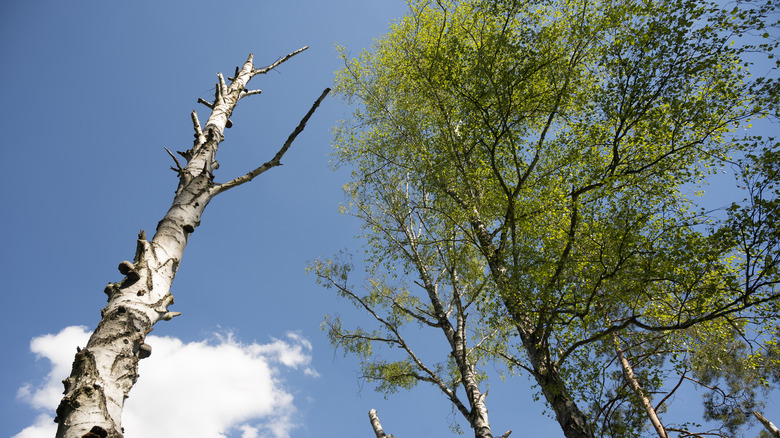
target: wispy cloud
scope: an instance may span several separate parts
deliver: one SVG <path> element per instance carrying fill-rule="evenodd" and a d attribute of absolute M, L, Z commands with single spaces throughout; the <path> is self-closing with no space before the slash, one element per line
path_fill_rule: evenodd
<path fill-rule="evenodd" d="M 297 425 L 293 419 L 296 412 L 293 396 L 286 391 L 279 378 L 280 367 L 302 369 L 307 377 L 319 375 L 310 367 L 312 346 L 307 340 L 297 333 L 288 333 L 285 340 L 274 339 L 268 344 L 240 343 L 230 334 L 215 334 L 215 340 L 187 343 L 172 337 L 147 336 L 147 343 L 153 347 L 153 357 L 141 362 L 139 379 L 125 404 L 123 424 L 127 437 L 225 437 L 230 433 L 247 438 L 271 437 L 286 438 Z M 13 438 L 49 438 L 55 434 L 56 426 L 53 422 L 53 413 L 62 395 L 62 379 L 69 375 L 76 346 L 85 346 L 89 335 L 84 326 L 66 328 L 57 333 L 33 338 L 30 349 L 39 358 L 47 358 L 52 369 L 41 384 L 28 384 L 19 389 L 18 397 L 40 412 L 35 422 Z"/>

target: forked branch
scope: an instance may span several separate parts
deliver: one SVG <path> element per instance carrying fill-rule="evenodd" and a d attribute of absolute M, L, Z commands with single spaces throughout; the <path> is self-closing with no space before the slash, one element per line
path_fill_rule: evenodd
<path fill-rule="evenodd" d="M 181 173 L 184 171 L 179 161 L 173 153 L 166 147 L 163 147 L 166 151 L 174 161 L 175 162 L 177 167 L 176 168 L 172 167 L 170 168 L 173 170 L 177 172 L 177 173 Z"/>

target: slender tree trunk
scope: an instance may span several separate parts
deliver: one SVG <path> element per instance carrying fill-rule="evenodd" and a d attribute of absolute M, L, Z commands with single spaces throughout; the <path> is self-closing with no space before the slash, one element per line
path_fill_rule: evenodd
<path fill-rule="evenodd" d="M 756 411 L 751 412 L 756 418 L 764 427 L 768 431 L 772 437 L 776 438 L 780 438 L 780 429 L 777 427 L 760 413 Z"/>
<path fill-rule="evenodd" d="M 254 67 L 251 55 L 228 85 L 220 73 L 214 103 L 202 102 L 212 110 L 205 128 L 201 128 L 196 113 L 192 112 L 195 140 L 192 148 L 179 154 L 187 161 L 184 168 L 173 155 L 180 182 L 170 208 L 158 225 L 155 235 L 148 242 L 144 230 L 138 236 L 136 253 L 133 262 L 125 261 L 119 264 L 119 271 L 126 277 L 118 283 L 109 283 L 105 290 L 109 303 L 101 312 L 101 320 L 85 348 L 79 349 L 75 357 L 71 375 L 63 382 L 65 386 L 64 396 L 57 410 L 58 438 L 122 437 L 121 416 L 124 402 L 138 377 L 138 361 L 151 355 L 151 347 L 145 343 L 146 336 L 157 322 L 170 319 L 180 313 L 167 311 L 173 300 L 170 289 L 188 239 L 200 222 L 203 211 L 214 196 L 250 180 L 271 167 L 278 166 L 282 156 L 329 90 L 325 91 L 273 159 L 245 175 L 224 184 L 215 184 L 213 172 L 218 166 L 215 156 L 219 145 L 224 139 L 223 130 L 233 124 L 228 120 L 236 104 L 241 98 L 260 93 L 245 89 L 249 80 L 257 74 L 263 74 L 305 49 L 305 47 L 260 70 Z"/>
<path fill-rule="evenodd" d="M 475 438 L 493 438 L 488 417 L 488 412 L 485 400 L 487 393 L 482 393 L 479 387 L 477 376 L 475 372 L 474 366 L 468 358 L 465 346 L 465 323 L 462 322 L 464 317 L 460 313 L 458 316 L 459 325 L 458 329 L 455 333 L 452 353 L 459 369 L 461 383 L 465 390 L 471 410 L 468 417 L 471 426 L 474 430 Z"/>
<path fill-rule="evenodd" d="M 624 378 L 643 406 L 647 413 L 653 427 L 660 438 L 669 438 L 669 437 L 649 399 L 645 395 L 634 373 L 632 368 L 620 346 L 617 334 L 613 332 L 613 340 L 618 358 L 621 364 L 623 370 Z"/>
<path fill-rule="evenodd" d="M 475 438 L 493 438 L 488 417 L 488 412 L 485 400 L 487 394 L 481 392 L 473 362 L 469 359 L 467 350 L 466 313 L 461 304 L 459 297 L 454 297 L 456 312 L 456 324 L 453 328 L 446 310 L 439 298 L 434 284 L 420 258 L 415 254 L 414 260 L 429 296 L 439 326 L 444 333 L 450 345 L 452 357 L 457 365 L 460 375 L 460 382 L 464 389 L 469 403 L 469 411 L 462 405 L 458 406 L 462 413 L 466 417 L 475 433 Z M 461 292 L 453 289 L 453 296 Z"/>
<path fill-rule="evenodd" d="M 451 304 L 454 308 L 456 321 L 454 327 L 450 320 L 450 314 L 439 296 L 436 285 L 427 265 L 423 260 L 417 249 L 417 237 L 414 232 L 407 224 L 403 218 L 398 224 L 403 229 L 410 247 L 410 256 L 418 272 L 433 308 L 433 314 L 436 318 L 439 327 L 445 336 L 450 346 L 450 354 L 458 368 L 460 376 L 460 382 L 465 391 L 469 404 L 468 409 L 459 402 L 455 403 L 453 399 L 454 394 L 449 395 L 456 406 L 467 419 L 475 434 L 475 438 L 493 438 L 488 417 L 488 412 L 485 400 L 487 394 L 481 392 L 473 361 L 469 358 L 467 345 L 468 337 L 466 330 L 466 323 L 467 313 L 463 306 L 461 298 L 462 290 L 456 268 L 447 268 L 452 278 L 452 295 Z"/>

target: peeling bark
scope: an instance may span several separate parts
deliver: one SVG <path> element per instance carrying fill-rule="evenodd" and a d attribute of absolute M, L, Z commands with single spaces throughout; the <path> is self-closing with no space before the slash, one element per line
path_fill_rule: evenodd
<path fill-rule="evenodd" d="M 134 261 L 122 261 L 117 269 L 126 277 L 119 283 L 109 283 L 104 291 L 108 296 L 108 304 L 101 312 L 101 320 L 84 349 L 78 349 L 70 377 L 64 380 L 64 396 L 57 410 L 58 438 L 73 438 L 94 437 L 109 438 L 122 437 L 121 415 L 124 402 L 138 377 L 138 360 L 151 356 L 151 346 L 145 344 L 145 338 L 157 322 L 171 319 L 180 313 L 167 311 L 174 301 L 170 289 L 189 237 L 199 225 L 202 213 L 214 196 L 250 180 L 244 176 L 223 185 L 214 182 L 213 171 L 219 167 L 215 158 L 219 145 L 224 139 L 223 130 L 231 125 L 229 119 L 235 106 L 241 98 L 255 94 L 246 91 L 246 85 L 254 76 L 265 73 L 308 47 L 303 47 L 263 69 L 255 69 L 252 54 L 228 85 L 220 73 L 214 102 L 207 105 L 212 111 L 205 128 L 201 128 L 196 112 L 192 112 L 195 140 L 191 149 L 179 153 L 187 162 L 184 168 L 171 153 L 177 167 L 173 168 L 179 175 L 179 182 L 171 207 L 159 223 L 152 239 L 147 242 L 145 231 L 139 233 Z M 326 88 L 274 159 L 254 171 L 254 176 L 280 164 L 280 159 L 330 89 Z"/>

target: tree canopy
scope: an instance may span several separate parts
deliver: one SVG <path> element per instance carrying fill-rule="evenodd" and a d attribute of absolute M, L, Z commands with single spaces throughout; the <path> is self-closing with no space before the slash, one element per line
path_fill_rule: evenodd
<path fill-rule="evenodd" d="M 752 77 L 750 53 L 770 53 L 778 42 L 765 18 L 775 12 L 773 4 L 738 3 L 731 11 L 709 2 L 610 0 L 466 1 L 410 1 L 408 15 L 371 49 L 351 59 L 344 50 L 345 68 L 338 73 L 336 91 L 354 106 L 354 113 L 336 132 L 334 160 L 353 169 L 349 211 L 364 220 L 370 294 L 362 296 L 347 281 L 351 264 L 340 260 L 315 263 L 318 276 L 374 316 L 382 327 L 375 333 L 345 329 L 338 321 L 329 323 L 332 340 L 363 357 L 364 374 L 388 391 L 425 381 L 456 394 L 459 385 L 472 400 L 465 372 L 486 361 L 503 362 L 510 370 L 531 375 L 567 437 L 639 436 L 648 424 L 644 411 L 662 411 L 665 405 L 649 406 L 649 401 L 673 375 L 685 377 L 695 369 L 703 385 L 718 377 L 708 347 L 713 339 L 738 339 L 761 332 L 734 359 L 744 362 L 756 348 L 776 340 L 776 328 L 761 329 L 777 317 L 777 203 L 774 140 L 743 136 L 752 119 L 777 116 L 777 82 L 771 77 Z M 414 322 L 435 328 L 463 326 L 470 337 L 461 356 L 445 352 L 433 369 L 411 352 L 398 362 L 382 362 L 371 355 L 371 343 L 399 344 L 401 326 Z M 755 158 L 744 174 L 760 192 L 725 212 L 702 212 L 691 194 L 712 174 L 741 157 Z M 491 436 L 472 421 L 480 407 L 473 403 L 457 406 L 479 436 Z M 616 357 L 624 357 L 638 371 L 626 378 Z M 760 43 L 742 41 L 742 33 L 766 32 Z M 688 434 L 693 424 L 666 427 Z"/>

